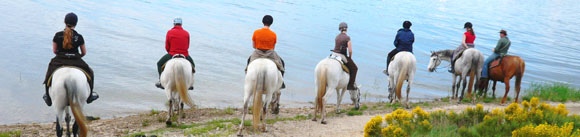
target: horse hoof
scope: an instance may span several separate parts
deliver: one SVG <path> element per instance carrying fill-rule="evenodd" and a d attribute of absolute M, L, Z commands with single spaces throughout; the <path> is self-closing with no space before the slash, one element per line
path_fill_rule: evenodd
<path fill-rule="evenodd" d="M 243 137 L 243 135 L 241 134 L 236 135 L 239 137 Z"/>
<path fill-rule="evenodd" d="M 325 121 L 321 121 L 321 124 L 327 124 L 327 122 Z"/>
<path fill-rule="evenodd" d="M 317 119 L 312 119 L 312 121 L 317 121 Z"/>
<path fill-rule="evenodd" d="M 173 125 L 172 124 L 172 122 L 170 121 L 166 121 L 166 125 L 169 126 Z"/>

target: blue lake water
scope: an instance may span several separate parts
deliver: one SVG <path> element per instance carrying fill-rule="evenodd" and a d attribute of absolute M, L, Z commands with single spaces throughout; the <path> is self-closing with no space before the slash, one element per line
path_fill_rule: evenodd
<path fill-rule="evenodd" d="M 271 29 L 279 36 L 276 49 L 287 65 L 285 80 L 288 88 L 282 91 L 282 107 L 309 106 L 315 95 L 313 70 L 318 61 L 328 55 L 338 31 L 338 24 L 343 21 L 348 23 L 353 46 L 353 58 L 359 68 L 358 83 L 362 85 L 363 101 L 386 101 L 387 77 L 382 73 L 387 53 L 395 47 L 391 44 L 404 19 L 413 22 L 412 29 L 415 35 L 414 52 L 417 59 L 417 72 L 410 96 L 418 100 L 426 100 L 449 95 L 452 76 L 444 70 L 432 73 L 427 72 L 428 59 L 431 51 L 456 48 L 461 41 L 464 22 L 472 22 L 477 36 L 476 47 L 488 56 L 499 38 L 498 30 L 507 29 L 512 45 L 508 53 L 521 56 L 526 62 L 526 71 L 523 80 L 523 90 L 533 82 L 564 82 L 580 88 L 580 47 L 578 33 L 580 29 L 580 4 L 574 0 L 545 1 L 539 0 L 478 0 L 468 1 L 450 0 L 428 1 L 375 1 L 367 0 L 345 1 L 289 1 L 285 0 L 269 1 L 180 1 L 176 0 L 154 1 L 147 0 L 121 1 L 91 1 L 20 0 L 0 2 L 0 65 L 0 124 L 39 122 L 54 122 L 54 108 L 45 106 L 41 98 L 44 92 L 42 84 L 48 63 L 53 56 L 51 42 L 54 33 L 64 29 L 63 18 L 66 13 L 74 12 L 80 17 L 76 30 L 84 36 L 88 52 L 84 59 L 95 71 L 95 89 L 102 98 L 86 106 L 87 114 L 106 118 L 122 116 L 152 109 L 165 110 L 165 93 L 153 85 L 158 79 L 155 62 L 165 53 L 164 44 L 165 33 L 171 28 L 173 17 L 183 17 L 184 27 L 191 35 L 190 53 L 197 65 L 195 91 L 190 92 L 195 103 L 201 107 L 241 107 L 243 89 L 244 69 L 247 57 L 252 53 L 251 38 L 253 31 L 262 27 L 261 19 L 266 13 L 275 17 Z M 499 84 L 498 93 L 504 93 L 504 84 Z M 334 97 L 330 97 L 330 104 L 335 102 Z"/>

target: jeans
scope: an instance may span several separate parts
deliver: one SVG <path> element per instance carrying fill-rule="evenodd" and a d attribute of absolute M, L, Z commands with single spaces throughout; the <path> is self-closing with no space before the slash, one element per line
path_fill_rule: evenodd
<path fill-rule="evenodd" d="M 482 78 L 488 78 L 488 76 L 489 64 L 494 60 L 499 57 L 500 57 L 500 55 L 496 53 L 494 53 L 490 55 L 484 62 L 482 73 Z"/>

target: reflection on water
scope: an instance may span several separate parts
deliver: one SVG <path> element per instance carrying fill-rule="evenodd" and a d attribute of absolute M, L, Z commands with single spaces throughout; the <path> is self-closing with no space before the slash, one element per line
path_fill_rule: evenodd
<path fill-rule="evenodd" d="M 288 87 L 282 94 L 283 107 L 304 106 L 314 99 L 313 70 L 318 61 L 328 55 L 336 37 L 338 23 L 344 21 L 349 23 L 349 32 L 354 48 L 354 59 L 359 67 L 358 83 L 363 85 L 362 93 L 366 95 L 363 101 L 385 101 L 387 80 L 381 72 L 384 68 L 386 55 L 393 47 L 392 42 L 395 34 L 404 20 L 412 20 L 416 40 L 414 48 L 418 68 L 411 96 L 417 98 L 429 98 L 447 96 L 450 89 L 451 75 L 443 71 L 428 73 L 426 69 L 430 51 L 454 48 L 460 43 L 463 23 L 467 21 L 472 22 L 477 36 L 476 47 L 488 56 L 499 38 L 497 30 L 506 29 L 512 42 L 509 54 L 520 55 L 526 62 L 526 71 L 523 79 L 524 89 L 533 81 L 553 81 L 569 83 L 579 88 L 580 48 L 578 34 L 580 20 L 574 17 L 579 11 L 577 2 L 571 0 L 557 1 L 503 1 L 499 0 L 407 2 L 400 1 L 206 1 L 103 1 L 5 1 L 0 4 L 0 23 L 3 27 L 0 33 L 0 65 L 0 83 L 1 123 L 36 122 L 54 121 L 54 109 L 45 106 L 41 99 L 44 90 L 41 85 L 47 65 L 51 57 L 51 39 L 54 33 L 64 28 L 62 21 L 65 14 L 72 11 L 80 15 L 77 30 L 85 37 L 88 53 L 85 59 L 95 71 L 95 90 L 101 94 L 101 99 L 85 107 L 88 114 L 106 117 L 122 116 L 139 111 L 164 109 L 165 96 L 163 91 L 154 87 L 157 77 L 155 63 L 164 53 L 165 32 L 171 28 L 172 18 L 181 16 L 184 20 L 184 28 L 190 32 L 192 42 L 190 52 L 197 65 L 195 91 L 191 92 L 192 97 L 200 107 L 241 107 L 245 61 L 252 51 L 250 38 L 253 31 L 261 27 L 262 15 L 271 14 L 274 18 L 273 30 L 278 34 L 277 50 L 287 63 L 286 83 Z M 499 92 L 503 92 L 503 84 L 498 84 Z"/>

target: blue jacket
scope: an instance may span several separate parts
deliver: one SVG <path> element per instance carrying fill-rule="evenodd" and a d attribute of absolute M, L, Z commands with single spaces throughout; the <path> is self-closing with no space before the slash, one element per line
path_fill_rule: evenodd
<path fill-rule="evenodd" d="M 401 28 L 403 29 L 399 29 L 396 36 L 394 41 L 394 45 L 398 51 L 408 51 L 412 53 L 412 51 L 413 47 L 412 47 L 414 40 L 414 36 L 413 32 L 409 29 L 407 29 Z"/>

